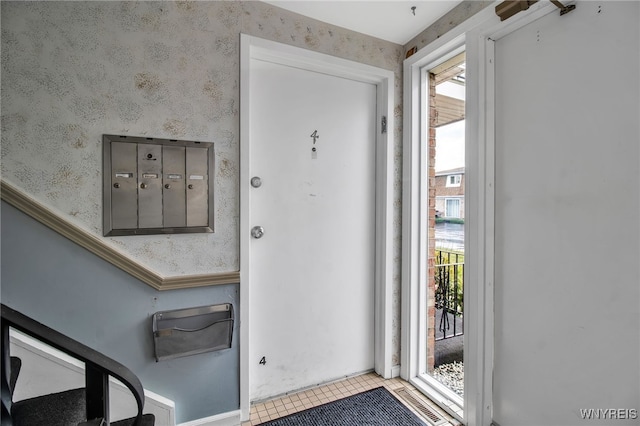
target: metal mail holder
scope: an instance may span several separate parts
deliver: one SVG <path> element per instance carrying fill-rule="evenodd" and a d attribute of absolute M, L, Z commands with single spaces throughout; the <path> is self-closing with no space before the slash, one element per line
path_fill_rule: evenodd
<path fill-rule="evenodd" d="M 200 307 L 158 312 L 153 315 L 153 331 L 156 361 L 172 359 L 180 357 L 231 348 L 232 340 L 234 313 L 232 304 L 219 304 Z"/>

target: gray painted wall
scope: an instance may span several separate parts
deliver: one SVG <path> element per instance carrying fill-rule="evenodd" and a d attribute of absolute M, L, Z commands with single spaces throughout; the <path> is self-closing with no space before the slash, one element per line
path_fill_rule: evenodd
<path fill-rule="evenodd" d="M 138 376 L 145 388 L 176 401 L 176 422 L 183 422 L 239 409 L 239 319 L 238 285 L 229 285 L 163 292 L 158 292 L 32 219 L 6 203 L 2 202 L 1 211 L 1 292 L 2 302 L 99 351 L 126 365 Z M 168 361 L 155 362 L 151 323 L 151 315 L 158 311 L 213 304 L 232 303 L 237 312 L 231 349 L 185 357 Z"/>

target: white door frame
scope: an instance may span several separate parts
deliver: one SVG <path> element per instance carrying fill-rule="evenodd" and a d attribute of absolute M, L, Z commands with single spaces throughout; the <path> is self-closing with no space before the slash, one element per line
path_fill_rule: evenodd
<path fill-rule="evenodd" d="M 386 378 L 392 378 L 392 334 L 393 226 L 393 170 L 394 120 L 393 111 L 394 89 L 394 72 L 371 66 L 248 35 L 241 34 L 240 65 L 240 273 L 240 405 L 242 420 L 248 420 L 250 409 L 250 363 L 248 347 L 250 343 L 249 320 L 250 316 L 251 278 L 248 266 L 251 262 L 250 235 L 251 226 L 249 212 L 251 198 L 250 183 L 250 132 L 252 120 L 250 116 L 251 92 L 250 83 L 251 59 L 260 59 L 275 63 L 368 83 L 376 85 L 377 109 L 376 153 L 376 201 L 375 300 L 374 363 L 376 372 Z M 381 133 L 381 117 L 386 117 L 387 133 Z"/>
<path fill-rule="evenodd" d="M 425 351 L 427 343 L 426 327 L 427 317 L 427 299 L 429 235 L 428 204 L 428 148 L 427 144 L 428 124 L 428 70 L 438 64 L 465 51 L 465 22 L 407 59 L 404 64 L 404 101 L 403 194 L 403 228 L 402 232 L 403 250 L 402 262 L 401 355 L 401 376 L 437 403 L 451 415 L 462 420 L 455 407 L 461 404 L 461 398 L 441 384 L 425 375 L 427 368 Z M 470 291 L 465 287 L 464 345 L 465 379 L 470 375 L 467 370 L 468 340 L 471 335 L 469 328 L 474 322 L 467 301 Z M 470 210 L 473 204 L 468 201 L 473 180 L 469 178 L 465 187 L 466 194 L 465 209 L 465 245 L 468 246 Z M 465 282 L 468 274 L 468 265 L 465 265 Z M 466 143 L 468 151 L 469 137 L 467 129 Z M 465 260 L 468 264 L 469 255 L 465 255 Z"/>
<path fill-rule="evenodd" d="M 465 288 L 464 363 L 465 377 L 464 421 L 467 426 L 489 426 L 492 421 L 493 404 L 494 298 L 494 164 L 495 160 L 494 119 L 494 97 L 495 93 L 493 44 L 495 40 L 556 9 L 550 2 L 540 2 L 531 6 L 529 10 L 501 23 L 495 12 L 498 0 L 404 61 L 404 87 L 403 212 L 403 239 L 401 345 L 401 377 L 410 382 L 437 402 L 453 416 L 460 418 L 449 406 L 446 388 L 428 385 L 420 378 L 421 368 L 427 363 L 419 357 L 420 345 L 426 345 L 426 336 L 420 336 L 420 324 L 426 322 L 426 310 L 419 304 L 427 281 L 427 188 L 426 151 L 427 111 L 425 81 L 427 68 L 436 61 L 444 59 L 465 50 L 467 70 L 465 148 L 465 248 L 465 282 L 474 283 Z"/>

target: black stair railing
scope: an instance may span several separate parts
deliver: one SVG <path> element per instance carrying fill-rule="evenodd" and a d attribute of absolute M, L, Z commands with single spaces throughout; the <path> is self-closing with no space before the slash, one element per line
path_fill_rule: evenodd
<path fill-rule="evenodd" d="M 138 378 L 125 366 L 87 346 L 80 343 L 28 317 L 2 303 L 1 307 L 2 349 L 1 372 L 2 400 L 2 426 L 12 425 L 11 415 L 12 397 L 13 390 L 10 381 L 10 356 L 9 329 L 14 328 L 75 358 L 85 363 L 86 418 L 89 422 L 99 420 L 96 424 L 109 425 L 109 376 L 116 378 L 130 390 L 136 400 L 137 408 L 137 414 L 131 425 L 139 426 L 143 423 L 144 393 L 142 385 Z"/>

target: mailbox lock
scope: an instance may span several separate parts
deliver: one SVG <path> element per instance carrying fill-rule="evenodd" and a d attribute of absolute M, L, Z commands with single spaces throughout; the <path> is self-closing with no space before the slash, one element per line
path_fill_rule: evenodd
<path fill-rule="evenodd" d="M 193 184 L 189 184 L 188 187 L 188 189 L 193 189 Z"/>
<path fill-rule="evenodd" d="M 145 183 L 141 183 L 140 186 L 141 189 L 145 189 L 147 188 L 147 184 Z"/>
<path fill-rule="evenodd" d="M 115 183 L 114 182 L 113 187 L 117 189 L 118 188 L 120 188 L 120 184 L 119 183 Z"/>
<path fill-rule="evenodd" d="M 172 188 L 171 187 L 171 185 L 169 184 L 165 184 L 165 188 L 168 189 Z"/>

